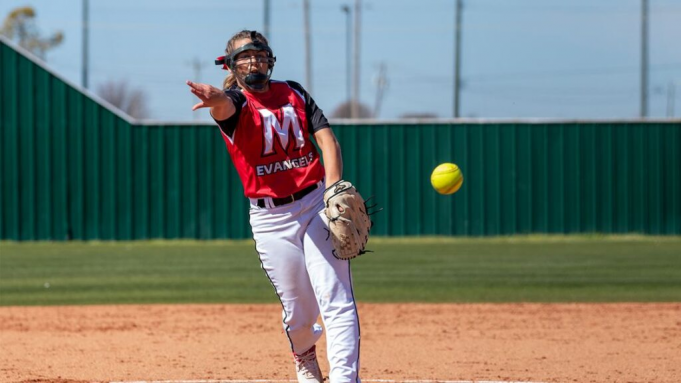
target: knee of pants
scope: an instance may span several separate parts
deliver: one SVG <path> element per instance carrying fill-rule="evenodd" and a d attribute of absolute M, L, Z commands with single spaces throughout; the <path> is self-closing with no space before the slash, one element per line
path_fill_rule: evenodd
<path fill-rule="evenodd" d="M 300 326 L 294 327 L 286 326 L 285 324 L 285 328 L 289 334 L 304 334 L 315 333 L 320 332 L 322 328 L 319 324 L 315 323 L 312 324 L 307 326 Z"/>
<path fill-rule="evenodd" d="M 321 325 L 315 323 L 314 325 L 306 328 L 298 328 L 294 330 L 288 329 L 287 334 L 291 343 L 294 352 L 301 353 L 306 351 L 315 344 L 321 337 L 323 333 L 323 329 Z"/>
<path fill-rule="evenodd" d="M 283 325 L 285 330 L 290 334 L 294 334 L 300 332 L 309 332 L 313 327 L 316 322 L 292 322 L 284 321 Z"/>
<path fill-rule="evenodd" d="M 323 315 L 330 312 L 337 313 L 341 313 L 351 309 L 354 310 L 355 306 L 355 303 L 351 292 L 346 291 L 345 287 L 341 285 L 335 286 L 322 286 L 318 287 L 316 292 L 320 310 Z"/>
<path fill-rule="evenodd" d="M 319 313 L 318 309 L 315 306 L 315 309 L 309 310 L 294 310 L 291 312 L 282 311 L 282 316 L 284 329 L 290 333 L 295 333 L 299 331 L 308 331 L 316 324 Z M 315 305 L 315 302 L 311 303 Z"/>

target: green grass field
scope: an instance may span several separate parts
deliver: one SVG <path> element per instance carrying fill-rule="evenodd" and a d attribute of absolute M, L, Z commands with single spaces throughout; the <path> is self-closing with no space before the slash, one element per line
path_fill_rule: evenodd
<path fill-rule="evenodd" d="M 352 261 L 356 299 L 362 302 L 681 302 L 681 237 L 629 237 L 577 236 L 572 237 L 517 237 L 486 239 L 422 238 L 371 238 L 369 248 L 375 251 Z M 273 289 L 261 268 L 251 240 L 198 242 L 186 241 L 35 243 L 0 242 L 0 305 L 40 305 L 142 303 L 278 303 Z"/>

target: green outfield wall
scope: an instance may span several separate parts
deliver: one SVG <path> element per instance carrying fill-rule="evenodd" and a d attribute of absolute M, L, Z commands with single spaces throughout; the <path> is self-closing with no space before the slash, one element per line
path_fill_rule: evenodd
<path fill-rule="evenodd" d="M 420 235 L 484 236 L 535 233 L 633 233 L 681 235 L 681 121 L 559 122 L 487 122 L 462 120 L 418 123 L 333 123 L 334 130 L 342 146 L 346 178 L 356 184 L 360 192 L 385 208 L 375 218 L 374 234 L 387 236 Z M 249 238 L 248 204 L 217 127 L 213 125 L 136 122 L 87 92 L 65 80 L 3 39 L 0 43 L 0 161 L 0 240 L 119 240 L 158 238 Z M 430 171 L 441 162 L 457 162 L 466 179 L 460 191 L 451 196 L 440 196 L 429 186 Z"/>

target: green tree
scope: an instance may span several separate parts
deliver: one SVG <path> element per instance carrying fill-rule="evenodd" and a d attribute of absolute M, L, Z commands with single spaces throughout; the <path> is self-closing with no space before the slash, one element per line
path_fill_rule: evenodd
<path fill-rule="evenodd" d="M 63 42 L 64 36 L 61 31 L 57 31 L 53 35 L 46 37 L 41 36 L 35 23 L 36 14 L 35 10 L 29 6 L 17 8 L 10 12 L 4 21 L 0 30 L 0 34 L 17 43 L 23 48 L 44 60 L 47 51 L 57 46 Z"/>

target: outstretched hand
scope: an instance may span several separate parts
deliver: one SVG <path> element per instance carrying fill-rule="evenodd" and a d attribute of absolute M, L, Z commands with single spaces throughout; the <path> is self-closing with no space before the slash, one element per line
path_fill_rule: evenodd
<path fill-rule="evenodd" d="M 222 106 L 229 102 L 230 100 L 222 90 L 208 84 L 194 83 L 190 81 L 186 81 L 186 84 L 190 87 L 190 91 L 202 101 L 193 106 L 192 109 L 194 111 L 200 108 L 211 107 L 217 107 Z"/>

